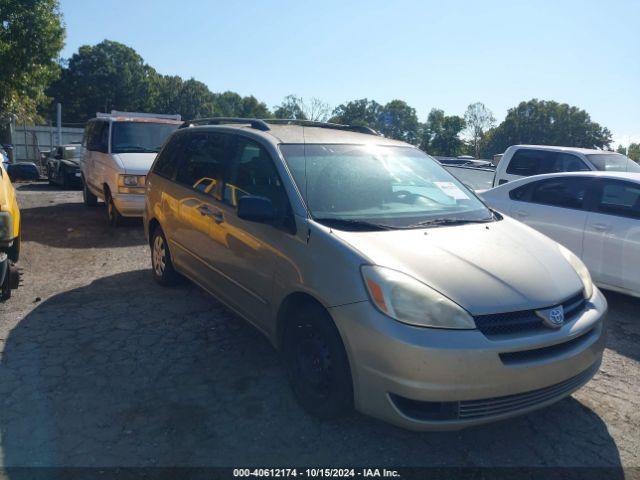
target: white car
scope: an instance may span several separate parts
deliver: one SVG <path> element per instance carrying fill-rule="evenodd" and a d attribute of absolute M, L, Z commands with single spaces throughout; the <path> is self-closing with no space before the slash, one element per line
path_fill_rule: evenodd
<path fill-rule="evenodd" d="M 480 194 L 489 206 L 526 224 L 545 234 L 574 252 L 587 266 L 595 283 L 604 288 L 640 297 L 640 195 L 640 173 L 602 172 L 590 171 L 540 175 L 517 180 L 486 191 Z"/>
<path fill-rule="evenodd" d="M 494 187 L 517 179 L 534 175 L 553 173 L 584 171 L 603 171 L 640 172 L 640 165 L 622 154 L 608 151 L 569 147 L 536 145 L 515 145 L 508 147 L 497 165 L 493 183 Z"/>
<path fill-rule="evenodd" d="M 95 206 L 99 197 L 106 203 L 109 224 L 116 227 L 122 217 L 141 217 L 144 209 L 145 178 L 157 154 L 167 137 L 182 124 L 180 115 L 166 115 L 123 112 L 112 111 L 110 114 L 98 113 L 96 118 L 89 121 L 86 127 L 83 142 L 83 153 L 80 164 L 82 178 L 84 204 L 91 206 Z"/>

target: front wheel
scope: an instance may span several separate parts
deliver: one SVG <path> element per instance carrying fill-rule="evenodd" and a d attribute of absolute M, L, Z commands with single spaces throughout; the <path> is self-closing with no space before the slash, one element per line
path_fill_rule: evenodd
<path fill-rule="evenodd" d="M 284 336 L 284 357 L 290 381 L 295 395 L 305 410 L 320 418 L 327 419 L 342 416 L 351 410 L 353 403 L 353 388 L 348 358 L 340 335 L 330 316 L 321 306 L 312 304 L 296 312 L 287 324 Z"/>
<path fill-rule="evenodd" d="M 105 199 L 107 214 L 108 221 L 110 226 L 114 227 L 118 227 L 122 224 L 123 218 L 117 208 L 111 195 L 108 189 L 105 194 Z"/>
<path fill-rule="evenodd" d="M 160 284 L 164 286 L 172 286 L 179 282 L 179 275 L 174 269 L 171 256 L 166 239 L 159 225 L 153 231 L 151 239 L 151 251 L 152 271 L 154 279 Z"/>

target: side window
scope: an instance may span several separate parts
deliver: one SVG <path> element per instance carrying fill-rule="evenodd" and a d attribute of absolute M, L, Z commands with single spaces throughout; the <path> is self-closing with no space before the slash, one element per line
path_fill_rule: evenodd
<path fill-rule="evenodd" d="M 640 218 L 640 186 L 632 183 L 621 181 L 606 181 L 602 187 L 600 197 L 596 206 L 596 210 L 601 213 L 627 217 L 636 219 Z"/>
<path fill-rule="evenodd" d="M 519 149 L 514 154 L 507 167 L 506 173 L 521 176 L 530 176 L 538 174 L 547 173 L 553 170 L 553 165 L 555 153 L 546 151 L 529 149 Z"/>
<path fill-rule="evenodd" d="M 524 185 L 510 191 L 509 196 L 511 200 L 525 201 L 528 195 L 528 193 L 535 184 L 536 183 L 531 183 Z"/>
<path fill-rule="evenodd" d="M 565 208 L 578 209 L 582 209 L 588 188 L 591 181 L 587 178 L 576 177 L 572 178 L 555 178 L 543 180 L 534 183 L 530 202 Z"/>
<path fill-rule="evenodd" d="M 278 216 L 283 215 L 286 210 L 288 203 L 285 190 L 279 175 L 271 157 L 265 149 L 256 142 L 245 138 L 238 138 L 238 144 L 237 153 L 231 166 L 230 173 L 224 191 L 223 199 L 225 203 L 235 207 L 242 196 L 247 195 L 252 195 L 266 197 L 272 201 Z"/>
<path fill-rule="evenodd" d="M 177 136 L 170 139 L 159 154 L 153 166 L 153 172 L 168 179 L 172 179 L 174 175 L 179 158 L 178 153 L 180 149 L 181 141 L 182 137 Z"/>
<path fill-rule="evenodd" d="M 106 153 L 108 150 L 109 122 L 98 121 L 97 122 L 93 122 L 87 134 L 87 148 L 90 150 Z"/>
<path fill-rule="evenodd" d="M 176 181 L 204 193 L 220 199 L 220 186 L 224 171 L 232 153 L 232 139 L 229 135 L 202 132 L 191 134 L 181 142 L 181 159 L 176 177 Z"/>
<path fill-rule="evenodd" d="M 583 160 L 575 155 L 567 153 L 556 153 L 553 172 L 563 172 L 586 171 L 590 170 Z"/>

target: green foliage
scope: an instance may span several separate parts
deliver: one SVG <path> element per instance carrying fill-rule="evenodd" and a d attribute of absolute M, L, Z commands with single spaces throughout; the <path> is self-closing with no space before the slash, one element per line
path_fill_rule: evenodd
<path fill-rule="evenodd" d="M 348 125 L 368 126 L 377 130 L 380 128 L 380 123 L 383 110 L 383 106 L 376 102 L 365 98 L 348 102 L 340 105 L 334 109 L 330 122 Z"/>
<path fill-rule="evenodd" d="M 216 116 L 231 117 L 258 118 L 268 118 L 272 115 L 265 103 L 260 102 L 253 96 L 242 97 L 234 92 L 228 91 L 220 94 L 216 94 L 214 102 L 215 106 L 215 112 Z"/>
<path fill-rule="evenodd" d="M 274 108 L 274 117 L 278 119 L 289 119 L 306 120 L 308 119 L 304 111 L 304 103 L 302 98 L 292 94 L 285 96 L 282 103 Z"/>
<path fill-rule="evenodd" d="M 152 68 L 145 64 L 142 58 L 131 48 L 117 42 L 106 40 L 94 46 L 82 46 L 77 53 L 72 56 L 58 81 L 53 84 L 49 92 L 55 102 L 63 102 L 65 120 L 72 122 L 83 122 L 95 116 L 98 111 L 108 112 L 113 109 L 125 111 L 145 111 L 150 107 L 149 102 L 155 96 L 152 87 L 158 75 Z"/>
<path fill-rule="evenodd" d="M 21 121 L 34 120 L 37 116 L 37 106 L 46 99 L 45 89 L 59 74 L 59 68 L 56 59 L 64 43 L 65 32 L 57 0 L 0 0 L 0 118 L 15 114 Z"/>
<path fill-rule="evenodd" d="M 413 144 L 418 144 L 419 123 L 415 109 L 411 107 L 405 102 L 401 100 L 392 100 L 383 107 L 377 130 L 389 138 L 400 140 Z"/>
<path fill-rule="evenodd" d="M 627 156 L 631 159 L 637 162 L 640 162 L 640 143 L 632 143 L 627 147 L 619 145 L 616 150 L 617 152 Z"/>
<path fill-rule="evenodd" d="M 607 148 L 612 140 L 610 130 L 592 121 L 587 112 L 576 107 L 552 101 L 542 101 L 534 99 L 527 102 L 522 102 L 516 107 L 509 110 L 504 121 L 491 132 L 484 151 L 485 156 L 489 158 L 495 154 L 503 152 L 508 146 L 516 144 L 528 144 L 557 145 L 590 148 Z"/>
<path fill-rule="evenodd" d="M 476 102 L 469 105 L 464 115 L 465 128 L 469 141 L 469 145 L 471 153 L 476 159 L 480 158 L 480 153 L 485 140 L 486 132 L 495 126 L 495 119 L 491 111 L 482 102 Z"/>
<path fill-rule="evenodd" d="M 461 117 L 453 115 L 447 117 L 441 109 L 432 109 L 423 128 L 421 139 L 420 148 L 432 155 L 443 156 L 457 156 L 464 153 L 465 144 L 459 135 L 465 127 L 465 120 Z"/>

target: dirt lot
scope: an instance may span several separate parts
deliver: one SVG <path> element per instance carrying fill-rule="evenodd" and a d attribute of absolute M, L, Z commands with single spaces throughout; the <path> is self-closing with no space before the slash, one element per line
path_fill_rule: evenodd
<path fill-rule="evenodd" d="M 296 465 L 489 466 L 640 466 L 640 300 L 607 293 L 610 305 L 608 346 L 601 371 L 585 388 L 554 406 L 511 421 L 452 433 L 411 433 L 357 414 L 336 422 L 321 422 L 305 414 L 294 400 L 276 353 L 260 334 L 192 284 L 166 290 L 154 284 L 149 271 L 149 257 L 140 221 L 111 232 L 106 225 L 104 207 L 85 208 L 79 191 L 65 192 L 43 184 L 20 184 L 18 190 L 24 218 L 22 264 L 25 284 L 0 309 L 0 399 L 1 459 L 4 465 L 116 466 L 193 465 Z"/>

